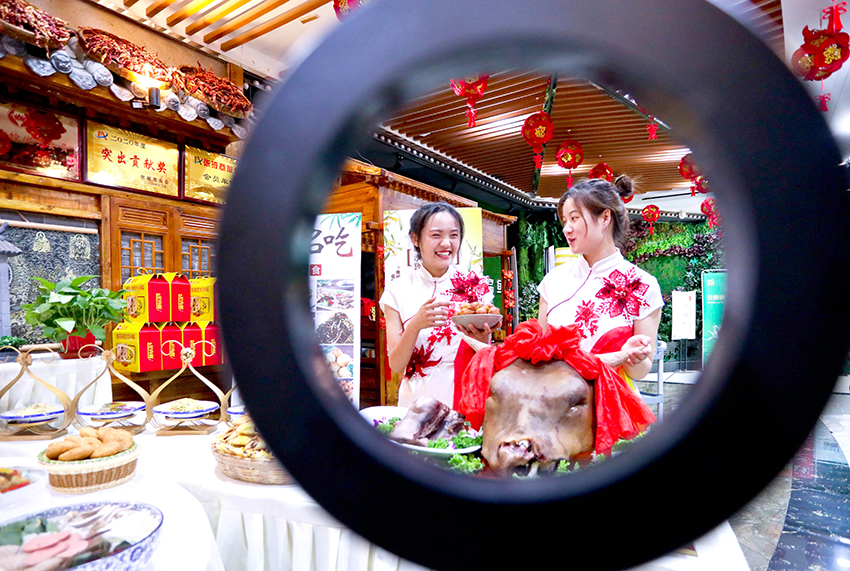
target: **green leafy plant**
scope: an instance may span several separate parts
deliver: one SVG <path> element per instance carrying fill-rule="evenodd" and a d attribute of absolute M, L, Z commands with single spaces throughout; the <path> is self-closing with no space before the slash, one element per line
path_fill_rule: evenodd
<path fill-rule="evenodd" d="M 4 347 L 9 346 L 16 348 L 18 348 L 26 344 L 27 344 L 27 340 L 24 338 L 16 336 L 0 336 L 0 347 Z"/>
<path fill-rule="evenodd" d="M 30 278 L 39 282 L 39 295 L 33 303 L 23 304 L 22 308 L 26 310 L 25 321 L 34 326 L 41 325 L 44 336 L 56 342 L 62 342 L 70 336 L 85 337 L 89 330 L 99 341 L 105 341 L 106 333 L 103 327 L 109 323 L 122 321 L 125 317 L 126 301 L 119 296 L 126 290 L 112 291 L 99 287 L 86 290 L 79 287 L 85 282 L 98 276 L 82 276 L 72 280 L 67 279 L 54 283 L 38 277 Z"/>

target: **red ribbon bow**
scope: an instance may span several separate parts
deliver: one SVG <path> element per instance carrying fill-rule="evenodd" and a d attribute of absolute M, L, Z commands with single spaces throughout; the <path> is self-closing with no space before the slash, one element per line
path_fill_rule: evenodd
<path fill-rule="evenodd" d="M 607 453 L 620 439 L 630 439 L 636 436 L 657 419 L 643 401 L 611 367 L 602 362 L 599 358 L 580 349 L 581 333 L 580 328 L 576 323 L 565 327 L 550 326 L 545 331 L 535 318 L 520 324 L 512 335 L 508 336 L 501 345 L 486 347 L 477 352 L 464 372 L 456 410 L 465 415 L 475 429 L 480 427 L 484 417 L 485 403 L 489 395 L 490 380 L 495 373 L 505 368 L 518 359 L 526 360 L 534 364 L 555 360 L 562 360 L 575 369 L 584 379 L 594 382 L 596 428 L 594 449 L 598 453 Z"/>

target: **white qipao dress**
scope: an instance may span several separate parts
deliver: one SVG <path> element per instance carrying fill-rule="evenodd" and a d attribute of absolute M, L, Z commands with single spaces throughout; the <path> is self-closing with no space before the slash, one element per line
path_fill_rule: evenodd
<path fill-rule="evenodd" d="M 450 320 L 446 326 L 423 329 L 419 332 L 412 357 L 405 370 L 399 390 L 399 406 L 410 407 L 417 398 L 424 396 L 432 397 L 452 407 L 454 396 L 454 361 L 461 343 L 461 337 Z M 388 283 L 379 302 L 384 312 L 388 306 L 399 313 L 403 327 L 431 297 L 436 295 L 437 300 L 452 301 L 454 286 L 451 279 L 459 275 L 459 270 L 452 265 L 440 278 L 434 278 L 424 267 L 420 267 Z M 492 303 L 492 293 L 487 293 L 482 301 Z M 457 301 L 450 307 L 456 311 L 459 305 Z"/>
<path fill-rule="evenodd" d="M 582 350 L 595 354 L 600 354 L 618 351 L 633 334 L 634 321 L 643 319 L 664 305 L 659 285 L 653 276 L 624 259 L 618 249 L 615 254 L 598 261 L 591 268 L 583 256 L 572 262 L 558 266 L 545 276 L 538 288 L 541 298 L 547 302 L 549 324 L 562 326 L 578 323 L 581 329 L 582 339 L 580 346 Z"/>

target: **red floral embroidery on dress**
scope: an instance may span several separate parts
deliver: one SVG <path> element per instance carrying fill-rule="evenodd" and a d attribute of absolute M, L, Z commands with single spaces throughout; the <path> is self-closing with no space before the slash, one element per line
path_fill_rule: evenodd
<path fill-rule="evenodd" d="M 445 341 L 447 345 L 450 345 L 452 339 L 457 333 L 452 326 L 450 319 L 454 312 L 452 307 L 448 307 L 448 321 L 445 326 L 433 328 L 431 333 L 427 339 L 427 346 L 416 346 L 406 367 L 404 376 L 409 379 L 416 375 L 424 377 L 427 369 L 436 366 L 442 361 L 442 357 L 436 360 L 432 360 L 433 352 L 436 344 Z"/>
<path fill-rule="evenodd" d="M 601 313 L 606 313 L 612 317 L 623 315 L 628 324 L 632 322 L 632 318 L 639 315 L 640 308 L 649 305 L 643 296 L 649 290 L 649 285 L 640 281 L 633 267 L 625 274 L 615 269 L 607 278 L 603 278 L 603 287 L 597 292 L 596 297 L 603 300 L 600 309 Z"/>
<path fill-rule="evenodd" d="M 593 336 L 596 332 L 598 328 L 598 320 L 600 316 L 595 305 L 592 301 L 588 300 L 579 304 L 576 312 L 575 321 L 581 327 L 581 334 L 583 338 L 588 338 Z"/>
<path fill-rule="evenodd" d="M 405 369 L 405 378 L 410 379 L 417 375 L 424 377 L 426 369 L 436 366 L 441 362 L 442 358 L 436 360 L 432 360 L 433 352 L 433 345 L 427 348 L 421 347 L 415 347 L 410 360 Z"/>

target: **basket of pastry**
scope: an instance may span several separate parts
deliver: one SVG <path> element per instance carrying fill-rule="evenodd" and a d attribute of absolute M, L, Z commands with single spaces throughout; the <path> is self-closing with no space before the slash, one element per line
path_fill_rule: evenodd
<path fill-rule="evenodd" d="M 213 73 L 202 68 L 199 63 L 199 67 L 185 66 L 180 66 L 174 74 L 173 81 L 173 89 L 198 99 L 218 112 L 242 120 L 252 114 L 253 106 L 242 91 L 241 87 L 227 79 L 221 78 Z"/>
<path fill-rule="evenodd" d="M 65 46 L 70 38 L 70 31 L 65 22 L 22 0 L 3 0 L 0 4 L 0 32 L 15 39 L 44 48 L 59 49 Z"/>
<path fill-rule="evenodd" d="M 160 82 L 160 87 L 165 87 L 171 84 L 173 69 L 165 64 L 154 54 L 130 42 L 105 31 L 88 27 L 79 27 L 76 32 L 82 47 L 90 58 L 104 65 L 109 70 L 130 81 L 147 83 L 143 78 Z"/>
<path fill-rule="evenodd" d="M 140 450 L 129 432 L 117 428 L 103 427 L 97 428 L 85 427 L 80 430 L 80 435 L 67 436 L 64 440 L 54 442 L 38 455 L 38 461 L 48 472 L 50 485 L 57 491 L 69 493 L 87 493 L 119 485 L 130 479 L 134 473 Z"/>
<path fill-rule="evenodd" d="M 220 468 L 226 475 L 239 480 L 262 484 L 291 484 L 295 482 L 290 475 L 273 456 L 256 430 L 253 422 L 245 415 L 234 420 L 235 424 L 229 428 L 227 432 L 214 440 L 212 444 L 213 455 Z"/>

